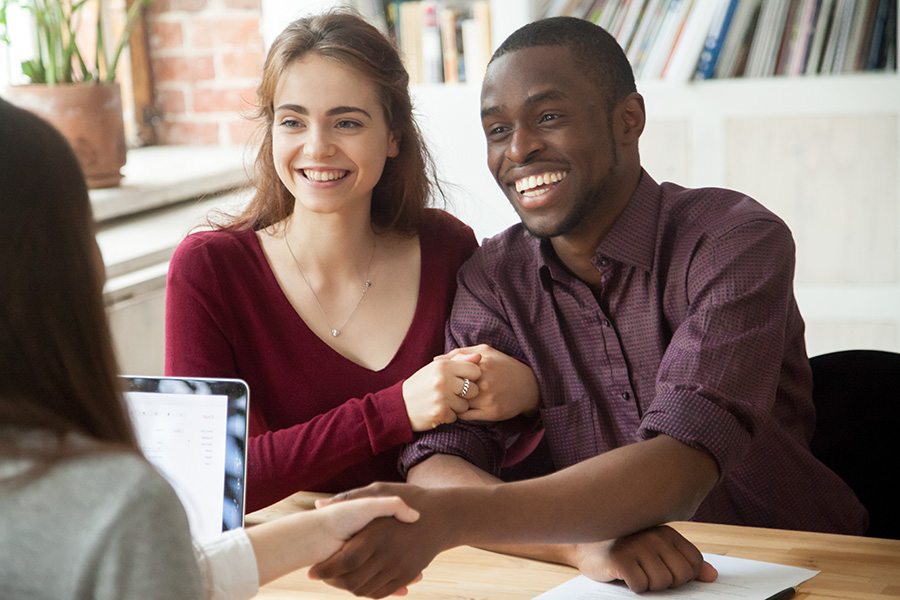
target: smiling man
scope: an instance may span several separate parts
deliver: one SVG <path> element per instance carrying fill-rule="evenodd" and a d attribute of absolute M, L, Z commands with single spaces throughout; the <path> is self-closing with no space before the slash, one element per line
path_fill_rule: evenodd
<path fill-rule="evenodd" d="M 645 108 L 625 55 L 611 35 L 587 21 L 555 17 L 527 25 L 512 34 L 494 54 L 483 83 L 481 110 L 490 170 L 522 221 L 486 242 L 463 267 L 447 334 L 450 348 L 487 344 L 530 365 L 538 380 L 542 402 L 539 418 L 556 472 L 538 479 L 502 485 L 496 477 L 522 422 L 491 424 L 455 423 L 430 431 L 406 448 L 401 458 L 411 483 L 443 490 L 417 490 L 405 498 L 424 515 L 401 539 L 387 534 L 391 524 L 376 526 L 350 542 L 340 556 L 313 571 L 339 585 L 359 590 L 384 589 L 411 577 L 423 558 L 456 543 L 478 544 L 573 565 L 595 578 L 607 578 L 604 557 L 615 544 L 597 543 L 671 520 L 683 519 L 766 527 L 863 534 L 868 514 L 845 483 L 813 457 L 808 447 L 815 421 L 803 323 L 793 295 L 794 244 L 786 224 L 754 200 L 730 189 L 689 189 L 670 183 L 659 184 L 641 167 L 638 142 L 645 125 Z M 396 574 L 404 560 L 412 565 L 391 584 L 360 583 L 378 570 L 360 555 L 369 557 L 377 557 Z M 490 546 L 534 540 L 571 543 L 535 546 Z M 392 488 L 377 493 L 404 493 Z"/>
<path fill-rule="evenodd" d="M 794 246 L 790 232 L 782 221 L 748 196 L 725 189 L 688 189 L 669 183 L 657 184 L 641 166 L 637 143 L 645 125 L 645 110 L 626 57 L 611 35 L 583 20 L 558 17 L 526 25 L 507 39 L 495 53 L 483 83 L 481 110 L 491 172 L 522 222 L 487 242 L 464 267 L 448 330 L 451 347 L 485 343 L 522 360 L 534 369 L 542 395 L 541 419 L 555 468 L 562 469 L 611 451 L 645 453 L 640 472 L 662 482 L 660 454 L 682 456 L 678 464 L 698 476 L 671 482 L 671 492 L 642 503 L 622 492 L 624 480 L 598 470 L 598 489 L 620 495 L 623 513 L 683 514 L 685 498 L 702 497 L 693 519 L 723 523 L 861 534 L 867 528 L 865 511 L 845 484 L 811 455 L 808 444 L 815 424 L 803 322 L 793 296 Z M 494 427 L 446 426 L 422 437 L 402 455 L 410 482 L 428 485 L 489 482 L 484 473 L 498 474 L 509 439 L 510 424 Z M 555 558 L 578 565 L 570 555 Z M 623 519 L 614 512 L 602 518 Z"/>

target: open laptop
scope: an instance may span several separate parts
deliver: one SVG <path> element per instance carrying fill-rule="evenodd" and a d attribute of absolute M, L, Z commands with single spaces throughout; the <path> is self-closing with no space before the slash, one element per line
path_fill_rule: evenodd
<path fill-rule="evenodd" d="M 148 460 L 163 474 L 175 490 L 186 510 L 194 538 L 201 542 L 211 539 L 225 531 L 243 526 L 244 512 L 249 391 L 245 382 L 233 379 L 218 379 L 123 376 L 124 394 L 140 446 Z"/>

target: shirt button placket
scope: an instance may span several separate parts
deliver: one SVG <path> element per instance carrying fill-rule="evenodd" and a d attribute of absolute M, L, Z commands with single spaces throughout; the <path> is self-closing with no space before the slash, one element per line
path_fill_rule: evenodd
<path fill-rule="evenodd" d="M 601 255 L 599 258 L 595 258 L 594 261 L 595 268 L 597 269 L 601 276 L 601 281 L 605 283 L 608 281 L 611 276 L 610 267 L 610 260 L 606 257 Z"/>

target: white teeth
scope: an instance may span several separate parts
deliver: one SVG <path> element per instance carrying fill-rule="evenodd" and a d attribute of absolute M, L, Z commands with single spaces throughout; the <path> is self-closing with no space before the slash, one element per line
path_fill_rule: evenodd
<path fill-rule="evenodd" d="M 567 172 L 560 171 L 556 172 L 551 172 L 525 177 L 515 182 L 515 187 L 517 192 L 524 193 L 537 187 L 543 185 L 559 182 L 567 176 Z M 526 195 L 535 195 L 533 193 Z"/>
<path fill-rule="evenodd" d="M 343 178 L 349 172 L 345 171 L 332 171 L 310 170 L 304 169 L 303 172 L 307 178 L 313 181 L 331 181 Z"/>

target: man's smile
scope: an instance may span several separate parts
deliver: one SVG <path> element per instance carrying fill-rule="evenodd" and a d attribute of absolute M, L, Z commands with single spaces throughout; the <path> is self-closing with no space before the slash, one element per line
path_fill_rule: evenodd
<path fill-rule="evenodd" d="M 550 184 L 559 182 L 567 176 L 567 171 L 557 171 L 553 172 L 548 172 L 541 174 L 524 177 L 515 181 L 515 190 L 525 196 L 531 196 L 538 195 L 543 191 L 542 187 Z"/>

